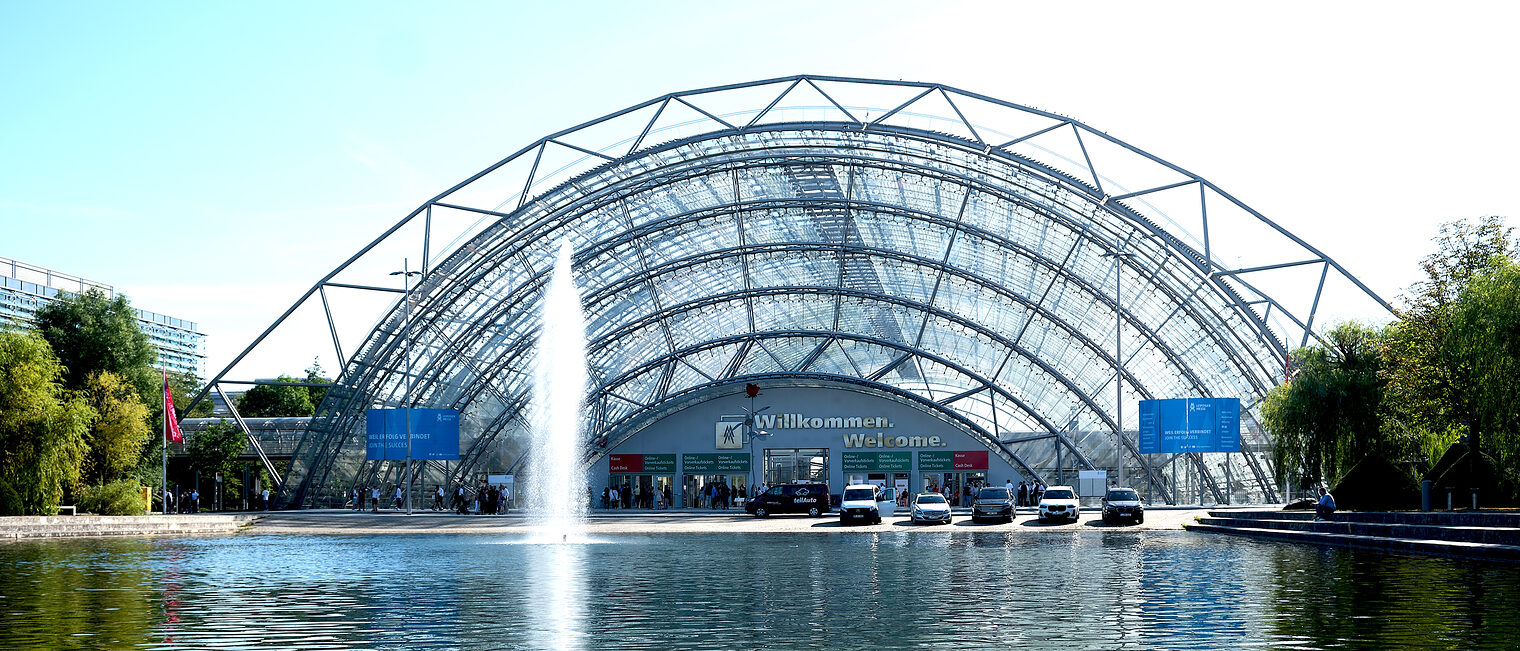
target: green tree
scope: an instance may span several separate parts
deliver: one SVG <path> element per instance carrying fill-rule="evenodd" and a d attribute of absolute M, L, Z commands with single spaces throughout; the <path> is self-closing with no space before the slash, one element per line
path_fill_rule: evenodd
<path fill-rule="evenodd" d="M 1436 240 L 1439 249 L 1421 262 L 1426 278 L 1415 284 L 1403 298 L 1404 308 L 1396 311 L 1400 319 L 1389 329 L 1384 351 L 1388 393 L 1385 414 L 1392 428 L 1420 441 L 1427 459 L 1433 461 L 1464 435 L 1469 435 L 1473 449 L 1479 449 L 1479 423 L 1471 397 L 1477 394 L 1469 383 L 1474 373 L 1459 356 L 1456 305 L 1472 280 L 1490 271 L 1496 262 L 1514 258 L 1518 248 L 1511 229 L 1498 217 L 1484 217 L 1472 222 L 1460 221 L 1444 224 Z"/>
<path fill-rule="evenodd" d="M 1484 433 L 1487 439 L 1487 450 L 1498 460 L 1500 468 L 1513 484 L 1520 483 L 1520 384 L 1517 380 L 1520 376 L 1520 266 L 1512 260 L 1497 258 L 1489 270 L 1473 278 L 1457 299 L 1453 310 L 1451 342 L 1453 366 L 1462 376 L 1457 381 L 1467 389 L 1466 401 L 1472 420 L 1473 429 Z"/>
<path fill-rule="evenodd" d="M 314 358 L 311 366 L 306 369 L 306 383 L 328 385 L 333 384 L 333 379 L 325 377 L 323 370 L 318 360 Z M 313 414 L 319 408 L 328 390 L 326 386 L 308 386 L 307 388 L 313 408 Z"/>
<path fill-rule="evenodd" d="M 1383 399 L 1384 383 L 1380 376 L 1382 366 L 1380 333 L 1366 326 L 1350 322 L 1340 324 L 1325 335 L 1326 343 L 1304 347 L 1292 353 L 1293 378 L 1269 392 L 1262 407 L 1264 425 L 1274 436 L 1274 465 L 1289 475 L 1334 483 L 1362 458 L 1375 455 L 1390 459 L 1399 454 L 1399 444 L 1384 435 L 1379 410 Z"/>
<path fill-rule="evenodd" d="M 245 417 L 278 417 L 311 416 L 315 410 L 311 400 L 311 394 L 306 387 L 277 384 L 258 385 L 246 391 L 237 404 L 239 413 Z M 288 375 L 280 375 L 276 381 L 284 383 L 300 382 Z"/>
<path fill-rule="evenodd" d="M 47 341 L 64 368 L 64 385 L 70 389 L 82 389 L 92 373 L 103 371 L 113 373 L 127 380 L 137 391 L 141 402 L 149 404 L 159 388 L 157 374 L 152 368 L 158 354 L 138 326 L 134 310 L 125 296 L 107 297 L 97 289 L 91 289 L 81 294 L 63 294 L 37 311 L 35 317 L 36 328 Z"/>
<path fill-rule="evenodd" d="M 148 408 L 141 402 L 134 388 L 118 375 L 107 371 L 97 371 L 88 377 L 81 395 L 89 402 L 96 415 L 86 437 L 88 450 L 83 470 L 84 479 L 89 485 L 100 485 L 119 479 L 121 474 L 135 466 L 150 436 Z"/>
<path fill-rule="evenodd" d="M 65 491 L 77 484 L 87 448 L 85 437 L 96 414 L 84 399 L 69 397 L 62 383 L 63 368 L 43 338 L 36 332 L 0 331 L 0 515 L 53 515 Z"/>
<path fill-rule="evenodd" d="M 205 429 L 190 436 L 187 440 L 187 452 L 191 468 L 209 476 L 219 471 L 230 476 L 237 464 L 236 459 L 245 450 L 247 443 L 246 436 L 237 428 L 224 419 L 211 424 Z"/>

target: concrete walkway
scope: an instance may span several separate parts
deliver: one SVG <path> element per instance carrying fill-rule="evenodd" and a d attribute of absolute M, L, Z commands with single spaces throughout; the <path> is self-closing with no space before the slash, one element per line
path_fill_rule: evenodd
<path fill-rule="evenodd" d="M 1189 531 L 1238 535 L 1294 542 L 1495 560 L 1520 561 L 1520 514 L 1484 512 L 1344 512 L 1335 514 L 1331 521 L 1316 521 L 1311 511 L 1291 511 L 1242 510 L 1229 512 L 1213 511 L 1186 526 Z"/>
<path fill-rule="evenodd" d="M 75 516 L 14 516 L 0 517 L 0 541 L 13 540 L 119 536 L 145 537 L 150 536 L 175 536 L 236 533 L 261 517 L 260 513 L 208 514 L 191 514 L 124 516 L 79 515 Z"/>

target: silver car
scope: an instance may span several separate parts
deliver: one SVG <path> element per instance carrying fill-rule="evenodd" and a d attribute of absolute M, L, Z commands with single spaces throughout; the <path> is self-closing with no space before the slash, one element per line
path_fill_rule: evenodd
<path fill-rule="evenodd" d="M 952 522 L 952 517 L 950 507 L 944 496 L 936 493 L 925 493 L 917 495 L 914 499 L 911 510 L 911 522 L 916 523 L 944 523 L 948 524 Z"/>

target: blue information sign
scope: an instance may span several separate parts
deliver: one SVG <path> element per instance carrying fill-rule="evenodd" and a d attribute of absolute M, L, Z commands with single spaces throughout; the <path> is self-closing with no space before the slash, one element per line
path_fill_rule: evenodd
<path fill-rule="evenodd" d="M 1147 400 L 1140 401 L 1138 441 L 1141 453 L 1230 452 L 1240 452 L 1239 431 L 1240 407 L 1239 398 L 1185 398 L 1181 399 Z"/>
<path fill-rule="evenodd" d="M 411 409 L 411 459 L 459 460 L 459 411 L 452 409 Z M 407 436 L 405 416 L 407 409 L 368 409 L 366 415 L 366 460 L 403 460 L 407 458 Z"/>

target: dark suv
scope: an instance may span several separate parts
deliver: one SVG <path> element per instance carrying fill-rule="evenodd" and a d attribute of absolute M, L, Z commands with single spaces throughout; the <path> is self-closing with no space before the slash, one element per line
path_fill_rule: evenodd
<path fill-rule="evenodd" d="M 1142 524 L 1144 520 L 1144 507 L 1136 491 L 1131 488 L 1124 488 L 1114 487 L 1108 489 L 1103 501 L 1103 510 L 1102 515 L 1104 523 L 1113 524 L 1121 520 L 1130 520 L 1137 524 Z"/>
<path fill-rule="evenodd" d="M 1005 487 L 985 487 L 980 490 L 972 507 L 972 516 L 973 522 L 980 522 L 984 520 L 1000 520 L 1006 523 L 1013 522 L 1015 515 L 1014 498 Z"/>
<path fill-rule="evenodd" d="M 804 513 L 816 517 L 828 513 L 830 509 L 830 495 L 826 484 L 801 483 L 774 486 L 751 499 L 745 505 L 745 510 L 757 517 L 767 517 L 772 514 L 787 513 Z"/>

